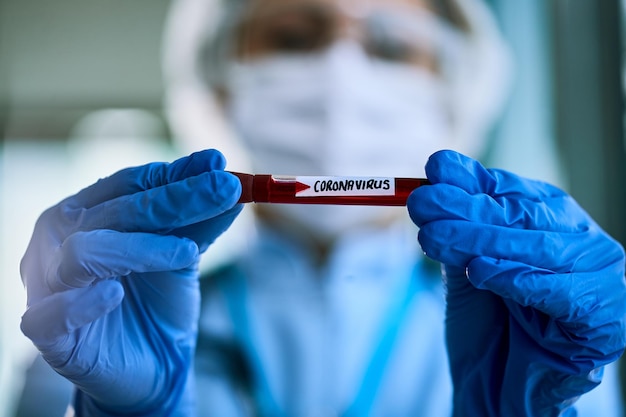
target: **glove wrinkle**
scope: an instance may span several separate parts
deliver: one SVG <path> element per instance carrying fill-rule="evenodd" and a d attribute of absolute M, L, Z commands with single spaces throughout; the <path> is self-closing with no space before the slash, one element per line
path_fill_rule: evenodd
<path fill-rule="evenodd" d="M 196 340 L 200 295 L 198 280 L 199 255 L 234 221 L 242 207 L 236 206 L 241 190 L 238 178 L 222 171 L 226 162 L 218 151 L 210 150 L 197 153 L 169 164 L 156 163 L 123 170 L 99 181 L 44 212 L 37 221 L 32 239 L 20 264 L 20 272 L 28 293 L 28 307 L 22 318 L 21 327 L 24 334 L 31 339 L 45 360 L 76 386 L 75 407 L 77 415 L 94 416 L 154 416 L 193 415 L 193 381 L 190 372 Z"/>
<path fill-rule="evenodd" d="M 442 151 L 432 155 L 425 168 L 432 186 L 416 188 L 407 201 L 409 215 L 419 228 L 418 239 L 426 255 L 442 263 L 447 290 L 446 340 L 455 391 L 455 416 L 507 417 L 526 416 L 576 416 L 575 400 L 601 383 L 603 366 L 618 360 L 626 345 L 626 287 L 624 273 L 624 249 L 595 223 L 573 199 L 557 187 L 537 181 L 522 178 L 502 170 L 486 169 L 476 161 L 452 151 Z M 477 352 L 487 352 L 478 359 Z M 504 326 L 494 318 L 506 321 Z M 498 393 L 493 387 L 502 387 Z"/>

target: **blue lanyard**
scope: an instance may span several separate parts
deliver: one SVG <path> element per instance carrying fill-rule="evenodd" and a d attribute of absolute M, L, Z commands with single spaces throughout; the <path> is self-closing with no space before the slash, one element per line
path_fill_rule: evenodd
<path fill-rule="evenodd" d="M 257 414 L 261 416 L 276 417 L 287 417 L 280 410 L 280 408 L 271 395 L 269 387 L 269 383 L 263 370 L 263 364 L 252 341 L 250 324 L 248 320 L 247 303 L 245 280 L 240 271 L 236 270 L 234 274 L 230 274 L 226 280 L 222 281 L 221 286 L 226 297 L 227 306 L 233 322 L 234 331 L 237 339 L 241 344 L 246 356 L 250 363 L 254 380 L 252 388 Z"/>
<path fill-rule="evenodd" d="M 408 285 L 400 288 L 396 296 L 396 300 L 388 311 L 385 319 L 380 329 L 381 337 L 372 354 L 371 358 L 360 387 L 353 402 L 341 416 L 346 417 L 357 417 L 368 416 L 374 403 L 396 340 L 415 294 L 421 289 L 418 280 L 417 274 L 413 273 Z M 250 362 L 255 380 L 253 393 L 259 416 L 287 417 L 273 398 L 262 362 L 252 341 L 250 324 L 248 318 L 245 280 L 241 273 L 236 273 L 223 282 L 223 289 L 226 296 L 228 308 L 233 322 L 237 338 L 241 344 Z"/>
<path fill-rule="evenodd" d="M 358 392 L 354 400 L 343 415 L 345 417 L 356 417 L 369 416 L 381 383 L 383 379 L 386 367 L 392 355 L 394 345 L 414 296 L 420 288 L 416 274 L 414 272 L 411 276 L 407 287 L 401 287 L 396 296 L 396 300 L 388 312 L 381 328 L 382 332 L 382 336 L 371 358 Z"/>

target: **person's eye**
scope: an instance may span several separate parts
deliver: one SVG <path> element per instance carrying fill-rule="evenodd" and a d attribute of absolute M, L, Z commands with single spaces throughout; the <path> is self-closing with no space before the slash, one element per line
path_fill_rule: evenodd
<path fill-rule="evenodd" d="M 390 27 L 390 22 L 383 16 L 372 16 L 366 23 L 366 29 L 365 46 L 370 55 L 387 60 L 401 62 L 410 60 L 413 53 L 412 48 L 404 39 L 396 33 L 397 29 Z"/>
<path fill-rule="evenodd" d="M 438 71 L 438 59 L 431 45 L 415 37 L 415 34 L 407 30 L 403 30 L 401 25 L 392 25 L 395 20 L 383 15 L 373 17 L 366 22 L 366 26 L 364 44 L 369 54 L 374 57 L 393 62 L 408 64 L 424 68 L 430 71 Z"/>
<path fill-rule="evenodd" d="M 325 8 L 299 5 L 295 5 L 278 10 L 266 10 L 264 15 L 255 17 L 244 23 L 239 32 L 239 54 L 250 57 L 274 53 L 303 53 L 316 51 L 324 48 L 332 39 L 335 26 L 332 14 Z"/>
<path fill-rule="evenodd" d="M 282 24 L 268 29 L 264 43 L 269 50 L 276 52 L 307 52 L 319 49 L 326 43 L 325 38 L 322 32 L 317 28 L 310 24 L 303 22 L 283 22 Z"/>
<path fill-rule="evenodd" d="M 440 71 L 437 58 L 433 54 L 433 53 L 408 42 L 398 41 L 390 38 L 383 41 L 379 40 L 374 42 L 366 42 L 366 49 L 369 55 L 375 57 L 391 62 L 410 65 L 424 69 L 436 73 Z"/>
<path fill-rule="evenodd" d="M 412 62 L 416 57 L 417 52 L 410 44 L 389 38 L 384 39 L 370 39 L 366 41 L 366 49 L 370 55 L 383 59 L 396 62 Z"/>

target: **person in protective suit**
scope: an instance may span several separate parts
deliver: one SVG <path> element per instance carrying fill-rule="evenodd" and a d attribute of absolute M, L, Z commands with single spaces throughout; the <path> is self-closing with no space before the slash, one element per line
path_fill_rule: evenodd
<path fill-rule="evenodd" d="M 505 51 L 486 7 L 476 0 L 256 0 L 224 2 L 182 0 L 174 4 L 166 35 L 167 104 L 172 125 L 183 136 L 234 154 L 233 142 L 218 142 L 219 114 L 249 157 L 250 169 L 258 173 L 313 175 L 426 176 L 432 184 L 415 190 L 407 201 L 408 213 L 402 208 L 283 205 L 255 205 L 255 222 L 237 254 L 199 281 L 199 258 L 241 213 L 241 183 L 226 169 L 225 155 L 211 148 L 169 163 L 155 163 L 119 171 L 42 213 L 20 268 L 29 296 L 21 327 L 53 369 L 75 384 L 74 407 L 77 416 L 141 415 L 298 416 L 321 415 L 370 416 L 541 416 L 576 415 L 575 400 L 600 384 L 605 366 L 614 362 L 624 350 L 624 251 L 562 189 L 482 165 L 475 160 L 483 149 L 485 135 L 502 101 L 507 69 Z M 446 290 L 440 287 L 440 263 Z"/>

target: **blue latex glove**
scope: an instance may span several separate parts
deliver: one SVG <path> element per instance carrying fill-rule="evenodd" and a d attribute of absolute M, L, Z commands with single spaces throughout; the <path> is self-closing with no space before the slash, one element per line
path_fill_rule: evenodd
<path fill-rule="evenodd" d="M 576 398 L 600 384 L 603 366 L 619 358 L 625 346 L 626 287 L 624 277 L 624 253 L 622 247 L 612 239 L 563 191 L 545 183 L 524 179 L 502 170 L 485 169 L 477 162 L 452 151 L 441 151 L 431 156 L 426 166 L 426 173 L 433 185 L 417 189 L 408 200 L 409 214 L 420 229 L 418 238 L 426 255 L 443 263 L 447 292 L 446 337 L 454 388 L 454 416 L 573 416 L 577 413 L 572 405 Z"/>
<path fill-rule="evenodd" d="M 225 163 L 223 155 L 210 149 L 170 163 L 155 163 L 124 170 L 102 180 L 44 212 L 37 222 L 34 233 L 21 265 L 22 278 L 28 292 L 28 308 L 22 319 L 22 332 L 32 340 L 48 363 L 77 386 L 77 415 L 102 416 L 163 416 L 191 414 L 193 389 L 190 370 L 196 338 L 200 298 L 197 267 L 200 254 L 230 225 L 242 208 L 236 204 L 241 191 L 239 179 L 223 171 Z"/>

